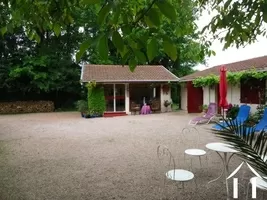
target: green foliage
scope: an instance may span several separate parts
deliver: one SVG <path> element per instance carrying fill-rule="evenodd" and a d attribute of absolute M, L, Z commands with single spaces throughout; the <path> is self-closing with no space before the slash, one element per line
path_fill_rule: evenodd
<path fill-rule="evenodd" d="M 96 87 L 97 86 L 95 81 L 91 81 L 93 82 L 88 82 L 86 85 L 87 88 L 92 88 L 92 89 Z"/>
<path fill-rule="evenodd" d="M 147 53 L 149 60 L 150 61 L 151 61 L 156 57 L 157 53 L 157 48 L 158 50 L 157 43 L 156 39 L 151 39 L 147 44 Z"/>
<path fill-rule="evenodd" d="M 166 54 L 174 61 L 177 59 L 177 50 L 175 45 L 168 41 L 163 41 L 163 48 Z"/>
<path fill-rule="evenodd" d="M 240 81 L 242 77 L 242 73 L 244 72 L 233 72 L 235 73 L 231 72 L 227 72 L 227 79 L 228 83 L 232 85 L 236 85 L 240 84 Z"/>
<path fill-rule="evenodd" d="M 178 90 L 179 85 L 176 83 L 172 83 L 171 86 L 171 97 L 172 101 L 174 104 L 178 104 L 179 102 L 179 98 L 180 90 Z"/>
<path fill-rule="evenodd" d="M 199 109 L 203 111 L 207 111 L 208 107 L 208 105 L 204 104 L 205 105 L 201 105 Z"/>
<path fill-rule="evenodd" d="M 89 55 L 104 63 L 115 61 L 109 58 L 117 55 L 120 64 L 126 64 L 130 61 L 131 70 L 133 70 L 137 64 L 144 64 L 163 54 L 167 54 L 168 60 L 177 61 L 179 53 L 185 55 L 183 51 L 184 46 L 180 46 L 177 42 L 178 38 L 183 43 L 191 42 L 195 47 L 188 56 L 199 57 L 198 61 L 202 61 L 206 53 L 211 52 L 206 48 L 211 45 L 203 42 L 200 46 L 196 41 L 199 36 L 195 33 L 197 29 L 194 21 L 196 16 L 194 9 L 196 5 L 194 1 L 153 0 L 149 1 L 144 0 L 134 1 L 130 0 L 118 1 L 87 0 L 67 1 L 61 1 L 47 0 L 44 4 L 44 0 L 37 0 L 33 1 L 25 0 L 17 0 L 13 1 L 6 1 L 2 4 L 8 12 L 8 17 L 2 19 L 3 23 L 0 26 L 2 34 L 12 33 L 12 29 L 19 27 L 23 27 L 26 31 L 29 38 L 40 43 L 45 39 L 44 34 L 51 33 L 57 37 L 64 36 L 68 28 L 72 27 L 84 28 L 84 33 L 83 42 L 79 41 L 81 44 L 76 56 L 77 62 Z M 190 51 L 190 47 L 186 47 L 186 51 Z M 89 54 L 93 52 L 95 55 Z"/>
<path fill-rule="evenodd" d="M 98 115 L 102 116 L 105 110 L 105 103 L 104 88 L 101 86 L 90 87 L 89 85 L 88 90 L 88 110 L 90 115 Z"/>
<path fill-rule="evenodd" d="M 165 0 L 166 1 L 155 1 L 157 6 L 162 13 L 168 18 L 171 20 L 174 20 L 177 16 L 176 11 L 173 6 L 172 4 Z"/>
<path fill-rule="evenodd" d="M 64 106 L 73 106 L 73 102 L 80 98 L 80 86 L 79 81 L 80 77 L 80 66 L 75 64 L 72 57 L 81 39 L 77 26 L 65 26 L 63 31 L 63 26 L 61 26 L 62 33 L 56 37 L 52 24 L 49 32 L 33 25 L 30 31 L 20 24 L 24 21 L 18 23 L 14 26 L 9 23 L 10 16 L 20 19 L 23 13 L 13 13 L 11 14 L 12 10 L 10 6 L 6 6 L 0 3 L 0 27 L 6 26 L 7 30 L 4 35 L 0 35 L 0 55 L 1 59 L 0 66 L 0 86 L 1 100 L 9 101 L 12 100 L 51 100 L 55 102 L 56 108 Z M 23 9 L 28 9 L 24 5 L 20 5 L 25 8 Z M 39 15 L 35 20 L 40 20 Z M 35 9 L 43 9 L 41 7 Z"/>
<path fill-rule="evenodd" d="M 227 72 L 227 80 L 229 84 L 234 85 L 240 84 L 241 79 L 247 81 L 252 78 L 258 79 L 260 80 L 267 79 L 267 72 L 263 71 L 258 71 L 254 69 L 250 69 L 252 70 L 248 70 L 237 72 Z M 194 80 L 193 81 L 194 86 L 197 87 L 201 87 L 212 86 L 219 83 L 219 76 L 216 76 L 212 74 L 211 75 L 203 77 L 199 77 Z"/>
<path fill-rule="evenodd" d="M 212 44 L 200 37 L 195 21 L 199 17 L 195 11 L 196 5 L 194 1 L 153 0 L 149 1 L 143 0 L 108 1 L 98 0 L 59 1 L 49 0 L 45 2 L 41 0 L 30 1 L 26 0 L 14 0 L 7 3 L 0 3 L 0 27 L 2 35 L 0 39 L 0 55 L 2 59 L 0 65 L 0 89 L 3 88 L 6 93 L 17 92 L 23 93 L 23 98 L 33 94 L 49 93 L 57 99 L 63 98 L 60 92 L 69 92 L 74 96 L 80 94 L 81 88 L 79 83 L 80 75 L 80 67 L 74 63 L 73 55 L 76 54 L 76 62 L 99 64 L 128 64 L 133 71 L 138 64 L 156 64 L 163 65 L 179 77 L 189 74 L 195 65 L 204 61 L 205 56 L 212 54 L 208 47 Z M 45 58 L 43 64 L 39 65 L 37 61 Z M 82 98 L 78 96 L 76 100 Z"/>
<path fill-rule="evenodd" d="M 75 103 L 76 109 L 80 112 L 87 112 L 88 110 L 88 102 L 87 102 L 84 100 L 80 100 Z"/>
<path fill-rule="evenodd" d="M 225 44 L 224 47 L 225 49 L 234 44 L 237 48 L 243 46 L 248 43 L 250 44 L 256 41 L 257 36 L 266 36 L 267 11 L 267 1 L 252 0 L 250 1 L 241 1 L 229 0 L 225 1 L 219 0 L 198 0 L 199 3 L 203 11 L 210 9 L 216 14 L 212 19 L 210 23 L 203 29 L 203 32 L 208 29 L 212 34 L 215 38 L 219 38 L 222 43 L 223 40 Z M 219 30 L 222 30 L 225 34 L 220 35 Z"/>
<path fill-rule="evenodd" d="M 164 105 L 167 109 L 168 106 L 172 104 L 173 103 L 167 100 L 164 101 Z"/>
<path fill-rule="evenodd" d="M 239 111 L 239 105 L 231 105 L 231 107 L 229 103 L 230 108 L 227 110 L 226 115 L 227 118 L 235 119 L 236 118 Z"/>
<path fill-rule="evenodd" d="M 252 70 L 248 70 L 237 72 L 227 72 L 227 81 L 233 85 L 240 84 L 241 79 L 246 81 L 252 78 L 258 79 L 260 80 L 267 79 L 267 72 L 263 71 L 258 71 L 255 69 L 250 69 Z"/>
<path fill-rule="evenodd" d="M 265 105 L 265 101 L 263 98 L 261 102 L 260 100 L 260 104 L 257 106 L 256 111 L 254 114 L 250 115 L 248 121 L 247 119 L 246 124 L 250 124 L 254 125 L 258 123 L 262 118 L 264 113 L 265 108 L 267 108 L 267 105 Z"/>
<path fill-rule="evenodd" d="M 236 124 L 234 123 L 229 122 L 226 120 L 225 122 L 226 126 L 222 126 L 217 124 L 223 128 L 223 131 L 213 131 L 216 136 L 228 143 L 232 145 L 234 149 L 238 150 L 238 156 L 242 158 L 241 159 L 246 161 L 259 173 L 264 175 L 264 177 L 267 173 L 267 162 L 265 162 L 265 156 L 267 156 L 267 146 L 266 133 L 263 129 L 260 133 L 256 133 L 256 131 L 252 128 L 250 133 L 248 134 L 247 135 L 247 130 L 245 125 L 236 126 Z"/>
<path fill-rule="evenodd" d="M 200 77 L 194 80 L 193 81 L 194 87 L 201 87 L 212 86 L 219 83 L 219 77 L 215 75 L 211 74 L 211 75 L 204 77 Z"/>

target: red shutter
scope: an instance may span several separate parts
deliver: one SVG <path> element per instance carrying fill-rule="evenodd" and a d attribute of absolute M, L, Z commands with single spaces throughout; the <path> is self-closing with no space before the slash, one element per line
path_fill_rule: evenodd
<path fill-rule="evenodd" d="M 240 89 L 241 93 L 240 97 L 241 97 L 240 101 L 241 103 L 258 104 L 260 103 L 260 99 L 259 95 L 262 97 L 260 98 L 264 98 L 265 84 L 265 80 L 251 79 L 246 81 L 242 80 L 241 83 Z"/>

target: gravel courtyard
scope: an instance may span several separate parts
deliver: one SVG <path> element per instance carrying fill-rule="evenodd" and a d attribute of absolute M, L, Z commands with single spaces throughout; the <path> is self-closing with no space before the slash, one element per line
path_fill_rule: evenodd
<path fill-rule="evenodd" d="M 122 117 L 85 119 L 81 118 L 79 113 L 71 112 L 67 113 L 50 113 L 36 114 L 4 115 L 0 116 L 0 200 L 78 200 L 88 199 L 97 200 L 114 199 L 147 200 L 160 199 L 159 191 L 165 174 L 161 169 L 156 154 L 156 149 L 159 144 L 167 145 L 175 156 L 177 162 L 185 168 L 190 167 L 189 162 L 184 164 L 183 155 L 183 150 L 188 146 L 179 144 L 179 137 L 182 129 L 193 116 L 181 112 L 147 115 L 143 116 L 135 115 Z M 221 162 L 215 152 L 208 152 L 209 164 L 203 159 L 203 168 L 200 168 L 198 158 L 194 159 L 194 171 L 198 186 L 198 191 L 196 191 L 193 182 L 186 184 L 186 189 L 179 192 L 177 199 L 190 199 L 222 200 L 226 199 L 225 193 L 225 187 L 222 180 L 211 184 L 207 188 L 207 182 L 220 175 Z M 212 125 L 198 126 L 201 138 L 201 146 L 205 149 L 205 144 L 219 140 L 206 129 Z M 176 186 L 169 181 L 165 192 L 167 199 L 174 199 Z M 236 156 L 231 160 L 231 171 L 241 163 Z"/>

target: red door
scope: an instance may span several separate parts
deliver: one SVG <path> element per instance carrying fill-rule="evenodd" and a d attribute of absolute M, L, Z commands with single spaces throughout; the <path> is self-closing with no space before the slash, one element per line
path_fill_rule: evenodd
<path fill-rule="evenodd" d="M 202 87 L 194 87 L 194 86 L 191 80 L 190 82 L 187 82 L 187 105 L 188 113 L 198 113 L 202 112 L 201 107 L 203 104 L 203 91 Z"/>

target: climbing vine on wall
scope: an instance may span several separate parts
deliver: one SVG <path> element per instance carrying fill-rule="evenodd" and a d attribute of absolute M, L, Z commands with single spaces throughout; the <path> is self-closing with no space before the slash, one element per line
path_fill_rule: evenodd
<path fill-rule="evenodd" d="M 212 86 L 219 83 L 219 77 L 215 75 L 211 74 L 211 75 L 204 77 L 198 77 L 197 79 L 193 80 L 193 83 L 194 87 L 199 87 Z"/>
<path fill-rule="evenodd" d="M 92 82 L 88 82 L 86 85 L 87 88 L 95 88 L 96 86 L 96 82 L 94 81 L 90 81 Z"/>
<path fill-rule="evenodd" d="M 245 80 L 249 80 L 251 78 L 259 79 L 260 80 L 267 79 L 267 72 L 265 71 L 258 71 L 254 69 L 252 69 L 250 70 L 243 71 L 237 72 L 227 72 L 227 79 L 228 83 L 232 85 L 236 85 L 240 83 L 241 79 L 247 81 Z M 194 87 L 203 87 L 212 86 L 219 83 L 219 76 L 217 76 L 213 74 L 211 74 L 211 75 L 203 77 L 199 77 L 194 80 L 193 79 L 193 83 Z"/>

